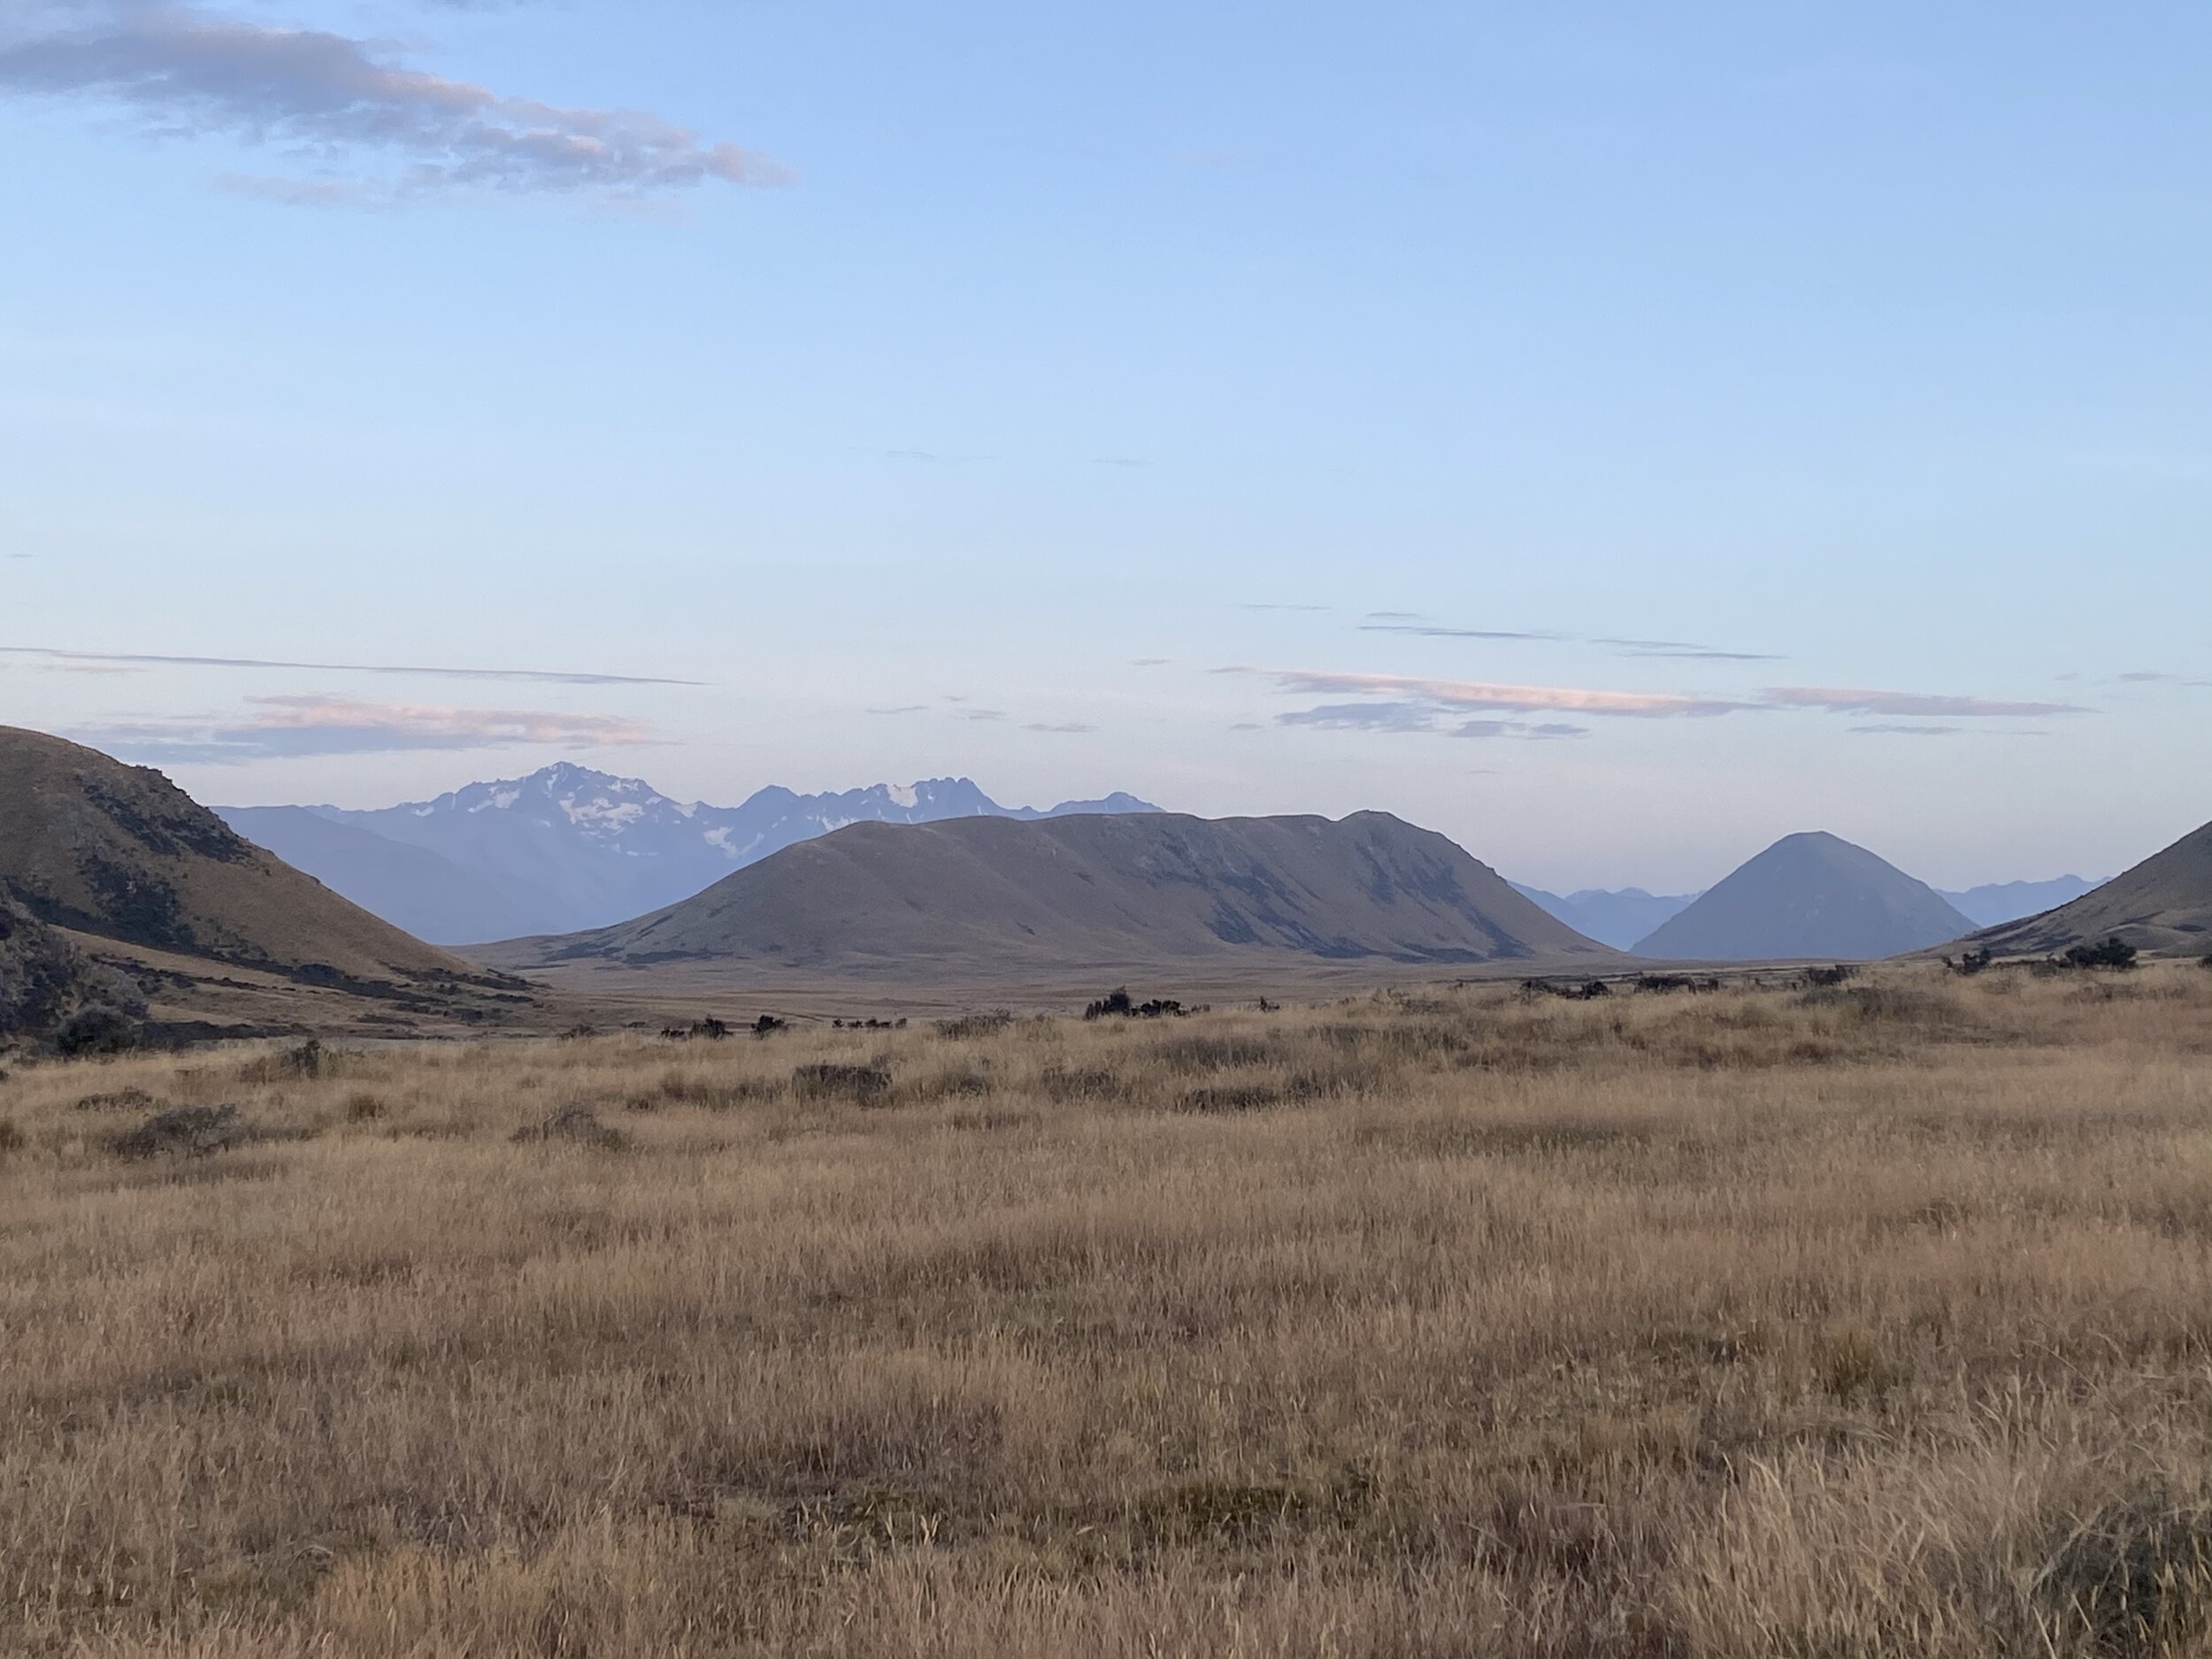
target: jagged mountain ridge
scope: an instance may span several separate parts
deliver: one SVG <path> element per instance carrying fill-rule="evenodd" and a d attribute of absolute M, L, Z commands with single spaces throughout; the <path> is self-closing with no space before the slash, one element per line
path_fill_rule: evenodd
<path fill-rule="evenodd" d="M 1079 814 L 1156 812 L 1154 806 L 1125 793 L 1041 809 L 1001 806 L 969 778 L 940 779 L 808 795 L 779 787 L 762 788 L 735 808 L 678 802 L 646 783 L 563 763 L 519 779 L 476 783 L 432 800 L 367 811 L 333 807 L 222 809 L 227 822 L 351 899 L 426 939 L 447 944 L 585 930 L 625 921 L 674 903 L 787 847 L 862 822 L 913 824 L 980 816 L 1030 821 Z M 374 841 L 341 844 L 299 814 L 411 850 L 413 861 L 379 849 Z"/>

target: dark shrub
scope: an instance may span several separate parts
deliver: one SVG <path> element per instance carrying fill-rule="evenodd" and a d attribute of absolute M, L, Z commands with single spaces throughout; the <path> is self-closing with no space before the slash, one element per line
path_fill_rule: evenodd
<path fill-rule="evenodd" d="M 1965 954 L 1957 958 L 1945 957 L 1946 966 L 1955 972 L 1963 976 L 1975 976 L 1985 971 L 1993 964 L 1993 951 L 1985 947 Z"/>
<path fill-rule="evenodd" d="M 139 1045 L 142 1031 L 138 1022 L 116 1009 L 104 1005 L 92 1005 L 80 1010 L 65 1019 L 54 1033 L 55 1048 L 63 1055 L 74 1057 L 115 1055 L 130 1051 Z"/>
<path fill-rule="evenodd" d="M 1155 1018 L 1183 1017 L 1203 1010 L 1187 1009 L 1177 999 L 1151 999 L 1141 1004 L 1134 1002 L 1125 987 L 1117 989 L 1106 997 L 1087 1005 L 1084 1014 L 1085 1020 L 1095 1020 L 1103 1018 Z"/>
<path fill-rule="evenodd" d="M 2078 944 L 2067 950 L 2061 959 L 2066 966 L 2078 970 L 2131 970 L 2135 966 L 2139 952 L 2137 949 L 2115 936 L 2099 944 Z"/>
<path fill-rule="evenodd" d="M 1831 988 L 1842 986 L 1858 976 L 1859 969 L 1853 964 L 1837 964 L 1831 967 L 1816 967 L 1806 969 L 1803 978 L 1806 987 L 1813 988 Z"/>
<path fill-rule="evenodd" d="M 1610 988 L 1602 979 L 1565 983 L 1538 979 L 1523 981 L 1522 989 L 1525 995 L 1549 995 L 1570 1001 L 1594 1001 L 1610 995 Z"/>

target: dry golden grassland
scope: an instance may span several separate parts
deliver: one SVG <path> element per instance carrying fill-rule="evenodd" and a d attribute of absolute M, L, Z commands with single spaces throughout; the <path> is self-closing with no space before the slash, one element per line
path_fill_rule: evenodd
<path fill-rule="evenodd" d="M 2212 972 L 2177 965 L 2114 976 L 1891 972 L 1846 986 L 1555 1000 L 1496 987 L 1368 997 L 1292 1012 L 670 1041 L 634 1037 L 311 1056 L 239 1050 L 14 1069 L 0 1107 L 0 1654 L 110 1655 L 2208 1655 L 2212 1640 Z M 134 1140 L 157 1107 L 239 1109 Z"/>

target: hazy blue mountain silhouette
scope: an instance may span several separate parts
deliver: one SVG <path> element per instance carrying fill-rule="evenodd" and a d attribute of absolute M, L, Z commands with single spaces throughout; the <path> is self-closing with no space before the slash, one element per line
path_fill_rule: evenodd
<path fill-rule="evenodd" d="M 1585 888 L 1563 896 L 1515 882 L 1515 889 L 1582 934 L 1618 949 L 1629 949 L 1694 902 L 1696 895 L 1655 895 L 1638 887 L 1616 890 Z"/>
<path fill-rule="evenodd" d="M 1621 889 L 1583 888 L 1564 895 L 1516 882 L 1516 889 L 1582 933 L 1618 949 L 1631 949 L 1695 901 L 1699 895 L 1655 895 L 1638 887 Z M 2069 902 L 2102 885 L 2071 874 L 2047 880 L 1986 884 L 1959 891 L 1938 889 L 1939 895 L 1977 926 L 1987 927 L 2033 916 Z"/>
<path fill-rule="evenodd" d="M 1972 933 L 1973 923 L 1931 888 L 1867 850 L 1827 833 L 1792 834 L 1759 854 L 1640 941 L 1635 949 L 1640 955 L 1677 960 L 1725 961 L 1820 958 L 1863 961 L 1913 951 Z"/>
<path fill-rule="evenodd" d="M 2032 917 L 2072 902 L 2104 884 L 2070 874 L 2044 881 L 2016 881 L 1980 886 L 1962 891 L 1939 890 L 1942 896 L 1978 926 L 1992 926 Z"/>
<path fill-rule="evenodd" d="M 434 942 L 455 944 L 604 926 L 666 907 L 787 846 L 860 822 L 925 823 L 966 816 L 1033 819 L 1079 814 L 1157 811 L 1156 808 L 1125 793 L 1040 809 L 1002 807 L 964 777 L 807 795 L 780 787 L 763 788 L 736 808 L 679 803 L 645 783 L 564 763 L 520 779 L 476 783 L 432 800 L 365 811 L 324 806 L 220 810 L 232 826 L 365 908 Z M 305 818 L 348 833 L 325 835 Z"/>

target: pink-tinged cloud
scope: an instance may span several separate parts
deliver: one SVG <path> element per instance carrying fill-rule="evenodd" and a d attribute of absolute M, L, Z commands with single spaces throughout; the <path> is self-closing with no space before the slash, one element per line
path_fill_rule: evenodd
<path fill-rule="evenodd" d="M 242 764 L 260 760 L 397 752 L 492 749 L 539 746 L 583 749 L 642 746 L 657 741 L 648 726 L 624 717 L 537 710 L 479 710 L 394 705 L 312 695 L 249 699 L 251 713 L 245 718 L 168 720 L 81 729 L 69 735 L 119 757 L 151 764 Z"/>
<path fill-rule="evenodd" d="M 225 138 L 274 146 L 329 169 L 352 158 L 390 157 L 374 170 L 295 180 L 234 179 L 233 187 L 275 201 L 309 204 L 399 200 L 450 189 L 589 192 L 632 197 L 712 184 L 779 184 L 790 175 L 764 158 L 641 111 L 557 106 L 448 79 L 397 61 L 382 43 L 320 30 L 276 27 L 175 0 L 67 0 L 47 12 L 57 27 L 0 29 L 0 90 L 21 96 L 81 97 L 140 111 L 154 134 Z M 0 18 L 29 10 L 16 1 Z"/>
<path fill-rule="evenodd" d="M 1424 702 L 1440 709 L 1457 711 L 1550 712 L 1640 718 L 1710 717 L 1755 709 L 1762 705 L 1740 701 L 1688 695 L 1471 682 L 1379 674 L 1275 670 L 1246 670 L 1272 678 L 1283 689 L 1309 695 L 1370 695 Z"/>
<path fill-rule="evenodd" d="M 1832 687 L 1770 687 L 1759 695 L 1767 706 L 1863 716 L 1940 718 L 2039 718 L 2093 713 L 2094 710 L 2073 704 L 1995 700 L 1972 696 Z"/>

